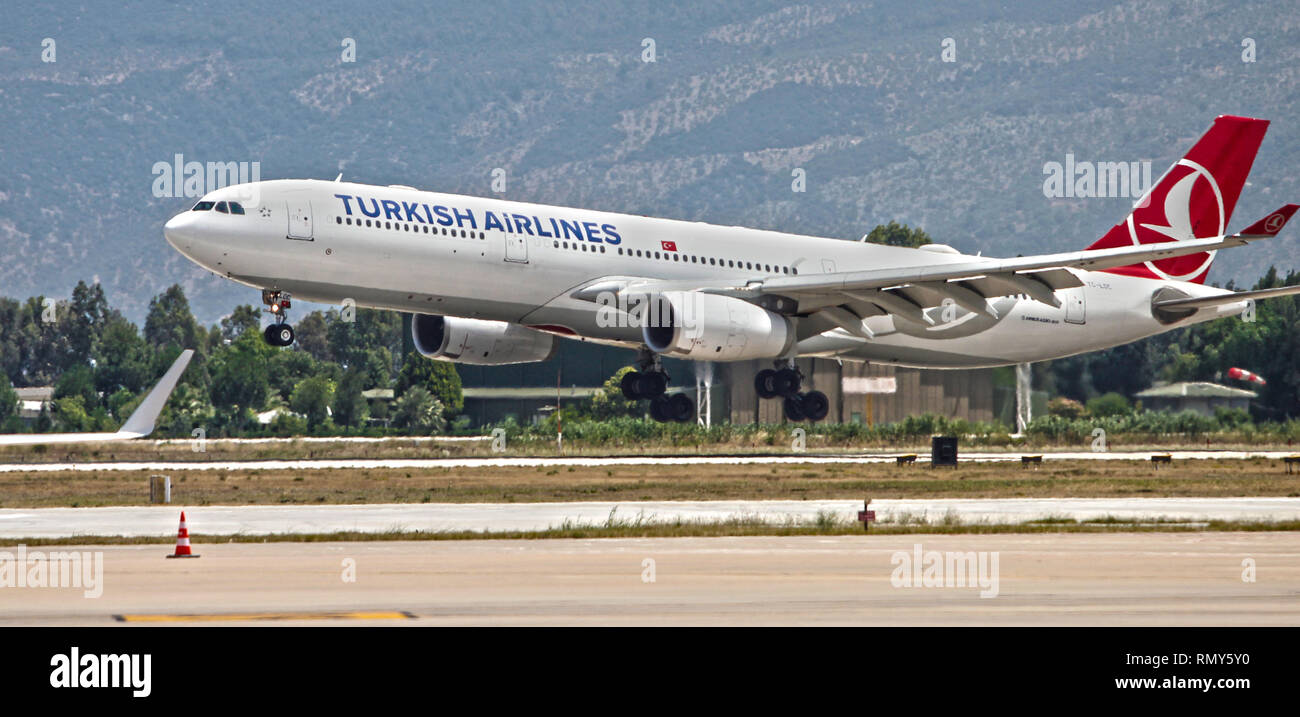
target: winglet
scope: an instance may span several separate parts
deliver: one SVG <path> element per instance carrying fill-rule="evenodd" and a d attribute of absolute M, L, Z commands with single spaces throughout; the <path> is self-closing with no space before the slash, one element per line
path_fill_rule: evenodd
<path fill-rule="evenodd" d="M 140 437 L 146 436 L 154 430 L 157 419 L 193 355 L 195 350 L 187 349 L 182 352 L 160 380 L 141 402 L 118 431 L 119 434 L 125 433 L 136 434 Z"/>
<path fill-rule="evenodd" d="M 1276 236 L 1300 207 L 1296 204 L 1287 204 L 1238 233 L 1238 236 L 1255 237 L 1271 237 Z"/>

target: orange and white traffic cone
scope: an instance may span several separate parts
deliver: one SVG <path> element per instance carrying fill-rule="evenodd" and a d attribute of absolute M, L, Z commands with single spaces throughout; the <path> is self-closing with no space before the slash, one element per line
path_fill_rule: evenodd
<path fill-rule="evenodd" d="M 186 521 L 184 512 L 182 512 L 180 518 L 179 528 L 177 541 L 174 553 L 166 556 L 168 558 L 196 558 L 201 557 L 197 554 L 192 553 Z"/>

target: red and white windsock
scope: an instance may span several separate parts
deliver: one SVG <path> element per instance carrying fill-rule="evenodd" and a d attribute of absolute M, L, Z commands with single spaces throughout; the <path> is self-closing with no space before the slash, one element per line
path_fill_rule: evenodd
<path fill-rule="evenodd" d="M 1227 373 L 1228 377 L 1233 379 L 1255 383 L 1259 385 L 1266 385 L 1265 379 L 1257 374 L 1240 368 L 1233 367 L 1229 369 Z"/>
<path fill-rule="evenodd" d="M 166 556 L 168 558 L 197 558 L 201 556 L 192 553 L 186 519 L 184 512 L 181 512 L 177 541 L 174 553 Z"/>

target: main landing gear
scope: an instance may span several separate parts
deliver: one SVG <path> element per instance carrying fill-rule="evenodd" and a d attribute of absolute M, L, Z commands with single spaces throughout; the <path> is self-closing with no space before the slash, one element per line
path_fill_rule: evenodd
<path fill-rule="evenodd" d="M 293 344 L 295 337 L 293 327 L 288 323 L 286 313 L 291 306 L 290 293 L 276 290 L 262 290 L 262 300 L 274 317 L 276 322 L 264 328 L 264 339 L 267 344 L 278 347 L 286 347 Z"/>
<path fill-rule="evenodd" d="M 621 382 L 621 387 L 624 397 L 630 400 L 650 399 L 650 415 L 656 422 L 690 422 L 695 416 L 695 401 L 685 393 L 665 395 L 669 378 L 660 365 L 658 356 L 645 350 L 638 361 L 638 370 L 626 373 Z"/>
<path fill-rule="evenodd" d="M 790 362 L 783 366 L 778 361 L 777 368 L 760 370 L 755 377 L 755 388 L 761 399 L 782 397 L 785 417 L 792 422 L 807 420 L 816 422 L 825 418 L 829 411 L 829 401 L 825 394 L 816 390 L 805 393 L 800 392 L 803 376 L 794 363 Z"/>

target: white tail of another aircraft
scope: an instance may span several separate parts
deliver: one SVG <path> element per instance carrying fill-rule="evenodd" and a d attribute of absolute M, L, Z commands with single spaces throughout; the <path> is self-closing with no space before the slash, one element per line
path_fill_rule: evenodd
<path fill-rule="evenodd" d="M 187 349 L 180 354 L 165 374 L 146 396 L 117 432 L 34 434 L 20 434 L 0 435 L 0 445 L 19 445 L 98 442 L 136 439 L 146 436 L 153 432 L 158 417 L 194 354 L 193 350 Z"/>

